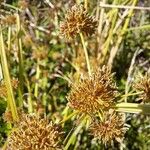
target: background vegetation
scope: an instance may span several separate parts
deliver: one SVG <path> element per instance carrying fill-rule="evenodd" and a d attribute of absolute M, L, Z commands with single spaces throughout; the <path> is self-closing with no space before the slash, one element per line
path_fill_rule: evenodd
<path fill-rule="evenodd" d="M 84 54 L 83 53 L 82 43 L 79 36 L 70 40 L 65 39 L 60 33 L 60 25 L 65 19 L 66 12 L 75 4 L 83 4 L 87 10 L 89 14 L 94 16 L 98 23 L 95 34 L 83 37 L 87 48 L 91 66 L 93 71 L 98 67 L 108 64 L 115 73 L 114 77 L 118 87 L 119 92 L 124 95 L 119 102 L 142 103 L 141 99 L 139 100 L 138 96 L 132 94 L 134 90 L 132 87 L 133 83 L 150 71 L 150 0 L 95 0 L 91 1 L 85 0 L 44 0 L 34 0 L 28 1 L 6 0 L 1 2 L 0 7 L 1 39 L 0 45 L 2 50 L 4 46 L 7 58 L 7 66 L 4 64 L 2 52 L 1 54 L 0 77 L 1 81 L 0 88 L 0 146 L 3 147 L 12 128 L 11 123 L 6 122 L 4 115 L 7 109 L 9 99 L 7 96 L 6 86 L 10 85 L 10 93 L 13 86 L 14 99 L 19 110 L 21 107 L 27 113 L 35 113 L 43 116 L 47 115 L 52 120 L 57 123 L 66 118 L 72 113 L 72 109 L 68 107 L 66 97 L 70 89 L 70 82 L 79 80 L 87 71 Z M 111 145 L 106 146 L 99 141 L 93 140 L 93 136 L 85 129 L 81 129 L 73 141 L 68 149 L 88 149 L 92 150 L 103 149 L 148 150 L 150 146 L 150 116 L 141 114 L 126 113 L 126 123 L 129 128 L 125 135 L 124 141 L 120 144 L 116 142 Z M 66 138 L 79 122 L 73 117 L 66 121 L 62 125 Z M 8 80 L 6 84 L 3 79 L 7 72 L 8 70 L 11 78 L 11 84 Z M 2 66 L 5 66 L 6 73 L 2 70 Z M 4 40 L 4 45 L 2 44 Z"/>

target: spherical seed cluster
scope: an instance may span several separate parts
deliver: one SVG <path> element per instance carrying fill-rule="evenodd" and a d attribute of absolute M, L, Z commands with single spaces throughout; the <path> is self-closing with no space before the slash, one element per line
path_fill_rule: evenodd
<path fill-rule="evenodd" d="M 144 102 L 150 102 L 150 74 L 146 74 L 138 83 L 134 84 L 134 87 L 137 91 L 142 92 L 143 92 L 140 96 L 140 97 L 143 101 Z"/>
<path fill-rule="evenodd" d="M 124 134 L 126 130 L 124 127 L 124 123 L 123 118 L 121 114 L 118 114 L 114 111 L 110 112 L 112 113 L 109 112 L 105 113 L 105 115 L 103 119 L 104 119 L 103 121 L 98 123 L 96 122 L 93 123 L 90 128 L 92 135 L 94 135 L 95 138 L 97 138 L 103 142 L 104 144 L 112 142 L 114 140 L 118 141 L 119 142 L 121 141 L 124 136 Z"/>
<path fill-rule="evenodd" d="M 12 132 L 8 139 L 8 143 L 7 150 L 54 150 L 60 147 L 59 146 L 60 139 L 62 132 L 60 132 L 58 126 L 54 125 L 51 121 L 50 123 L 47 119 L 41 119 L 38 117 L 34 115 L 23 115 L 23 118 L 20 123 L 18 128 Z"/>
<path fill-rule="evenodd" d="M 87 35 L 92 35 L 94 33 L 97 26 L 97 21 L 91 16 L 89 16 L 89 15 L 82 5 L 76 5 L 74 6 L 68 11 L 64 22 L 62 23 L 60 28 L 61 34 L 65 36 L 65 37 L 69 39 L 74 37 L 77 33 L 81 32 L 86 34 Z"/>
<path fill-rule="evenodd" d="M 68 105 L 72 108 L 80 111 L 86 113 L 94 113 L 101 109 L 102 111 L 108 110 L 115 105 L 115 98 L 117 95 L 117 88 L 115 84 L 112 79 L 112 77 L 113 75 L 108 67 L 103 66 L 102 69 L 98 69 L 98 71 L 94 73 L 93 74 L 91 77 L 87 77 L 82 80 L 78 83 L 77 84 L 73 84 L 70 92 L 67 97 L 69 102 Z"/>

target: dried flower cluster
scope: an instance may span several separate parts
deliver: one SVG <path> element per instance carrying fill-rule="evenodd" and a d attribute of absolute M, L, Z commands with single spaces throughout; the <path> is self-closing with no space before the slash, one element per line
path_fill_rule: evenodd
<path fill-rule="evenodd" d="M 95 138 L 97 138 L 103 142 L 104 144 L 112 142 L 114 140 L 118 141 L 118 143 L 119 141 L 120 143 L 124 136 L 124 134 L 126 130 L 124 127 L 124 125 L 123 116 L 120 114 L 115 113 L 117 112 L 110 110 L 112 111 L 110 111 L 106 113 L 105 114 L 103 119 L 105 119 L 101 122 L 95 122 L 91 125 L 90 129 L 92 134 L 93 134 Z"/>
<path fill-rule="evenodd" d="M 38 117 L 34 115 L 25 115 L 24 113 L 23 118 L 19 124 L 19 127 L 12 132 L 8 139 L 8 143 L 7 150 L 54 150 L 60 147 L 60 140 L 62 132 L 59 131 L 59 127 L 50 122 L 46 119 L 41 119 Z"/>
<path fill-rule="evenodd" d="M 16 123 L 18 122 L 14 122 L 11 111 L 8 109 L 7 108 L 4 114 L 3 112 L 3 120 L 8 123 Z M 18 114 L 19 120 L 22 119 L 23 110 L 19 108 L 17 108 L 17 112 Z"/>
<path fill-rule="evenodd" d="M 18 2 L 18 6 L 22 9 L 24 9 L 28 8 L 29 5 L 29 1 L 27 0 L 21 0 Z"/>
<path fill-rule="evenodd" d="M 137 91 L 142 92 L 143 92 L 140 96 L 140 97 L 143 101 L 144 102 L 150 102 L 150 75 L 148 74 L 147 74 L 141 79 L 140 80 L 140 81 L 134 85 L 134 87 Z"/>
<path fill-rule="evenodd" d="M 117 95 L 117 88 L 115 84 L 112 79 L 113 75 L 108 67 L 104 66 L 96 72 L 90 77 L 87 77 L 82 80 L 78 83 L 73 84 L 70 92 L 67 97 L 69 102 L 68 105 L 72 108 L 78 110 L 82 112 L 89 113 L 94 113 L 100 110 L 100 109 L 104 111 L 109 109 L 114 106 L 115 102 L 115 99 Z"/>
<path fill-rule="evenodd" d="M 6 83 L 3 81 L 1 81 L 0 86 L 0 97 L 6 97 L 7 95 L 7 90 Z M 13 88 L 15 89 L 19 88 L 18 87 L 19 82 L 18 79 L 12 79 L 11 82 Z"/>
<path fill-rule="evenodd" d="M 41 46 L 43 47 L 38 47 L 38 49 L 33 49 L 32 57 L 36 59 L 38 59 L 43 60 L 41 59 L 46 59 L 48 54 L 47 47 L 45 46 Z"/>
<path fill-rule="evenodd" d="M 86 34 L 87 35 L 92 35 L 94 33 L 97 26 L 97 21 L 91 16 L 89 16 L 89 15 L 82 5 L 76 5 L 72 7 L 67 13 L 65 20 L 61 25 L 60 30 L 61 30 L 61 34 L 65 36 L 68 40 L 69 39 L 73 38 L 76 34 L 81 32 Z"/>
<path fill-rule="evenodd" d="M 4 82 L 0 83 L 0 97 L 6 97 L 7 95 L 7 89 L 4 83 L 2 83 Z"/>
<path fill-rule="evenodd" d="M 1 24 L 8 25 L 12 25 L 16 24 L 16 16 L 14 15 L 10 15 L 6 16 L 6 17 L 1 19 Z"/>

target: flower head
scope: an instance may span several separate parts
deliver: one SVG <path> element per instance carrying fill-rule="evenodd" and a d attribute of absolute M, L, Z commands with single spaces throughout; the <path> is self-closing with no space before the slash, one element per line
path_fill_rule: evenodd
<path fill-rule="evenodd" d="M 111 72 L 108 67 L 103 66 L 102 69 L 98 69 L 98 71 L 94 73 L 93 74 L 91 77 L 87 77 L 82 80 L 78 83 L 73 84 L 71 88 L 71 90 L 67 97 L 69 102 L 68 105 L 72 108 L 80 111 L 86 113 L 95 113 L 99 110 L 101 109 L 103 110 L 107 110 L 114 106 L 115 102 L 114 100 L 117 95 L 117 88 L 115 84 L 112 79 L 113 74 L 111 74 Z"/>
<path fill-rule="evenodd" d="M 75 36 L 77 33 L 82 32 L 86 34 L 87 35 L 92 35 L 94 33 L 97 26 L 97 21 L 91 16 L 89 16 L 89 15 L 82 5 L 76 5 L 72 7 L 67 13 L 65 20 L 61 25 L 60 30 L 61 30 L 61 34 L 65 36 L 65 37 L 69 39 Z"/>
<path fill-rule="evenodd" d="M 134 88 L 138 91 L 143 92 L 140 96 L 141 99 L 145 102 L 150 102 L 150 75 L 148 74 L 146 74 L 139 82 L 134 84 Z"/>
<path fill-rule="evenodd" d="M 94 135 L 94 137 L 99 139 L 100 141 L 101 139 L 104 144 L 112 142 L 114 140 L 115 140 L 119 142 L 120 142 L 123 137 L 126 130 L 124 127 L 124 125 L 123 116 L 120 114 L 118 114 L 114 111 L 109 111 L 109 114 L 108 112 L 106 113 L 105 114 L 102 122 L 95 122 L 92 124 L 90 128 L 92 135 Z"/>
<path fill-rule="evenodd" d="M 8 139 L 8 144 L 7 149 L 10 150 L 50 150 L 54 150 L 58 148 L 59 146 L 60 138 L 60 134 L 61 136 L 62 132 L 60 132 L 58 126 L 54 125 L 51 121 L 50 123 L 47 119 L 41 119 L 38 117 L 34 115 L 24 115 L 23 118 L 20 123 L 18 128 L 11 133 Z"/>

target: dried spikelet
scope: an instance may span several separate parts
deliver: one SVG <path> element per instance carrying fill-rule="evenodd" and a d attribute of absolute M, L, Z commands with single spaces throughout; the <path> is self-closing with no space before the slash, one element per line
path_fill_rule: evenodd
<path fill-rule="evenodd" d="M 7 89 L 5 84 L 3 83 L 5 82 L 1 82 L 0 85 L 0 97 L 6 97 L 7 95 Z"/>
<path fill-rule="evenodd" d="M 115 99 L 117 95 L 117 88 L 115 84 L 112 79 L 113 75 L 108 67 L 104 66 L 102 68 L 97 70 L 91 77 L 87 77 L 82 80 L 78 83 L 76 83 L 72 85 L 70 93 L 69 93 L 67 98 L 69 102 L 68 105 L 72 108 L 78 110 L 82 112 L 89 113 L 91 114 L 96 112 L 100 110 L 100 109 L 104 111 L 109 109 L 114 106 L 115 102 Z"/>
<path fill-rule="evenodd" d="M 29 0 L 21 0 L 18 2 L 18 6 L 22 9 L 25 9 L 29 7 Z"/>
<path fill-rule="evenodd" d="M 8 141 L 7 150 L 55 150 L 60 148 L 60 139 L 62 134 L 63 133 L 59 131 L 60 129 L 59 127 L 48 121 L 48 119 L 41 119 L 35 115 L 24 115 L 22 120 L 20 123 L 18 128 L 13 131 L 12 132 L 8 138 Z"/>
<path fill-rule="evenodd" d="M 7 109 L 3 115 L 3 118 L 4 122 L 11 123 L 13 123 L 13 119 L 11 111 L 8 110 Z"/>
<path fill-rule="evenodd" d="M 39 49 L 34 49 L 32 54 L 33 58 L 42 60 L 43 59 L 47 58 L 48 53 L 47 48 L 48 47 L 43 46 L 41 47 L 37 48 Z"/>
<path fill-rule="evenodd" d="M 78 56 L 74 58 L 73 58 L 72 62 L 73 64 L 80 73 L 84 73 L 87 72 L 87 68 L 84 54 L 79 51 L 78 54 Z"/>
<path fill-rule="evenodd" d="M 7 17 L 3 18 L 1 22 L 2 22 L 2 24 L 8 25 L 12 25 L 16 24 L 16 16 L 14 15 L 8 15 L 10 16 L 5 16 Z"/>
<path fill-rule="evenodd" d="M 26 48 L 30 48 L 31 47 L 33 43 L 31 35 L 28 34 L 24 37 L 23 42 L 23 43 Z"/>
<path fill-rule="evenodd" d="M 69 39 L 73 38 L 76 34 L 81 32 L 86 34 L 87 35 L 92 35 L 94 33 L 97 26 L 97 21 L 91 16 L 89 16 L 89 15 L 82 5 L 74 5 L 67 13 L 66 18 L 65 16 L 65 21 L 61 24 L 60 29 L 61 34 L 67 38 L 68 39 Z"/>
<path fill-rule="evenodd" d="M 15 89 L 17 89 L 18 88 L 19 80 L 14 78 L 14 79 L 11 80 L 12 87 Z"/>
<path fill-rule="evenodd" d="M 18 122 L 14 122 L 11 111 L 8 109 L 7 109 L 3 115 L 3 118 L 4 122 L 11 123 L 16 123 Z M 17 109 L 19 120 L 22 118 L 23 110 L 19 108 Z"/>
<path fill-rule="evenodd" d="M 147 73 L 142 79 L 141 78 L 139 82 L 134 84 L 134 87 L 137 91 L 142 92 L 144 93 L 140 94 L 140 99 L 144 100 L 142 101 L 145 102 L 150 102 L 150 74 Z"/>
<path fill-rule="evenodd" d="M 73 64 L 77 70 L 81 73 L 86 73 L 87 71 L 87 67 L 85 59 L 85 56 L 82 54 L 84 53 L 80 54 L 81 55 L 77 54 L 79 55 L 75 58 L 74 57 L 72 61 L 73 63 Z M 91 66 L 91 70 L 95 70 L 99 67 L 97 66 L 100 66 L 100 63 L 99 62 L 95 57 L 91 56 L 90 55 L 89 59 Z"/>
<path fill-rule="evenodd" d="M 121 141 L 123 138 L 127 128 L 124 127 L 124 125 L 123 116 L 120 114 L 115 113 L 117 112 L 110 110 L 112 111 L 106 112 L 104 116 L 104 120 L 101 122 L 96 122 L 92 123 L 91 128 L 90 126 L 90 130 L 92 134 L 93 136 L 94 134 L 94 137 L 100 140 L 105 144 L 107 143 L 111 143 L 114 139 L 115 140 L 119 142 L 121 142 Z"/>
<path fill-rule="evenodd" d="M 1 81 L 0 86 L 0 97 L 6 97 L 7 95 L 7 90 L 6 83 L 3 81 Z M 19 81 L 17 80 L 19 79 L 12 79 L 11 82 L 13 88 L 16 89 L 17 89 Z"/>

